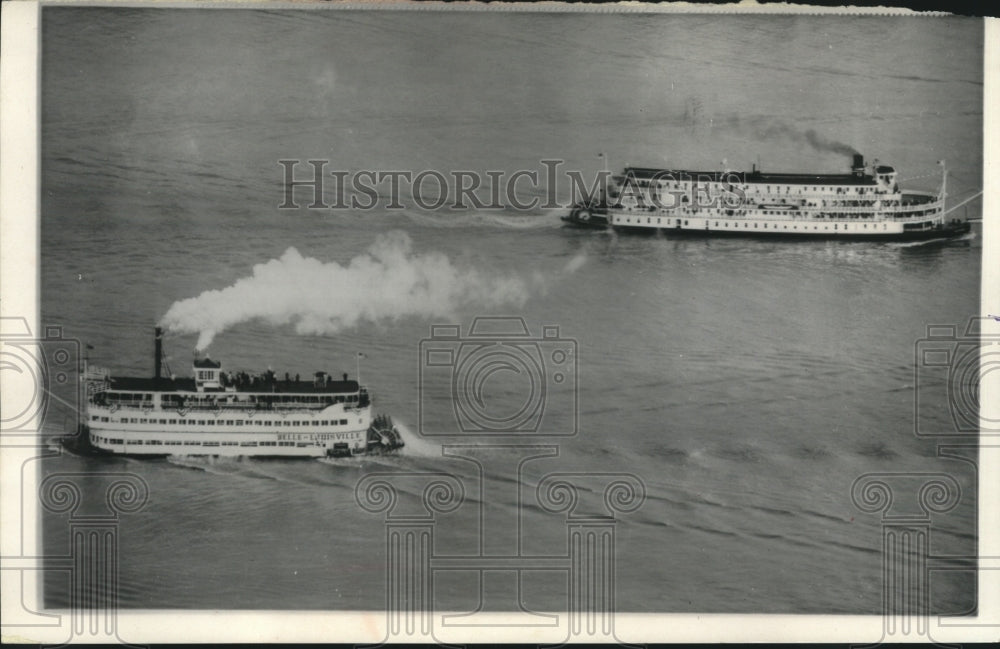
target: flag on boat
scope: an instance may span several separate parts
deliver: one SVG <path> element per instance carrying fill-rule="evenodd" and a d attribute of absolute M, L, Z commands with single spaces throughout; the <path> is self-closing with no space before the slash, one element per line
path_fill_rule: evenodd
<path fill-rule="evenodd" d="M 357 352 L 357 357 L 360 358 L 367 358 L 367 356 L 362 352 Z"/>

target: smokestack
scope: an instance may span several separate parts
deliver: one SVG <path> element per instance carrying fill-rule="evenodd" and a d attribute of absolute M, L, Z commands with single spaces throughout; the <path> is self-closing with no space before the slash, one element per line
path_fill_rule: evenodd
<path fill-rule="evenodd" d="M 853 162 L 852 169 L 853 173 L 857 176 L 863 176 L 865 168 L 865 162 L 862 154 L 856 152 L 853 156 Z"/>
<path fill-rule="evenodd" d="M 154 377 L 157 379 L 161 378 L 162 364 L 162 328 L 157 326 L 155 330 L 154 359 Z"/>

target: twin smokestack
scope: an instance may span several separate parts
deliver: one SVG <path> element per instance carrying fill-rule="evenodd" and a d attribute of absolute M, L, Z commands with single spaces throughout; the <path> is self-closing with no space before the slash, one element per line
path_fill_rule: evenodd
<path fill-rule="evenodd" d="M 854 153 L 853 156 L 852 172 L 859 177 L 864 175 L 865 167 L 865 163 L 863 155 L 859 153 Z"/>

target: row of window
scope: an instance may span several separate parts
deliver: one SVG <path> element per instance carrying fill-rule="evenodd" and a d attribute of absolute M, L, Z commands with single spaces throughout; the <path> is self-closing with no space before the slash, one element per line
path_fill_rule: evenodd
<path fill-rule="evenodd" d="M 211 419 L 205 420 L 138 418 L 110 418 L 106 416 L 92 415 L 90 420 L 94 421 L 129 424 L 151 424 L 180 425 L 213 426 L 262 426 L 287 427 L 296 426 L 317 427 L 335 425 L 347 425 L 348 419 L 332 420 L 264 420 L 259 421 L 247 420 L 217 420 Z"/>
<path fill-rule="evenodd" d="M 105 397 L 112 401 L 125 402 L 132 402 L 136 401 L 141 402 L 145 401 L 150 402 L 152 401 L 152 395 L 148 394 L 124 392 L 125 393 L 105 391 Z"/>
<path fill-rule="evenodd" d="M 774 185 L 772 190 L 772 186 L 768 185 L 763 188 L 757 184 L 735 184 L 710 182 L 706 185 L 692 185 L 690 181 L 686 183 L 666 182 L 661 181 L 660 188 L 687 191 L 696 188 L 702 191 L 731 191 L 735 189 L 741 190 L 746 193 L 761 194 L 780 194 L 783 188 L 785 194 L 791 194 L 792 186 L 784 185 Z M 811 191 L 820 193 L 852 194 L 852 192 L 857 195 L 872 193 L 881 193 L 877 187 L 835 186 L 812 186 Z M 797 186 L 797 195 L 810 190 L 810 186 Z M 652 184 L 648 181 L 642 180 L 637 183 L 639 187 L 647 188 Z M 627 184 L 620 184 L 617 188 L 625 188 Z"/>
<path fill-rule="evenodd" d="M 250 442 L 220 441 L 183 441 L 138 440 L 128 442 L 132 446 L 191 446 L 214 447 L 231 447 L 235 446 L 244 447 L 292 447 L 296 446 L 303 447 L 309 446 L 311 442 L 273 441 Z M 120 445 L 124 444 L 124 440 L 120 438 L 111 438 L 94 435 L 93 440 L 98 443 Z"/>
<path fill-rule="evenodd" d="M 162 394 L 161 401 L 165 404 L 172 405 L 177 404 L 198 405 L 203 407 L 230 404 L 240 406 L 259 404 L 322 404 L 331 405 L 337 403 L 351 403 L 359 401 L 359 394 L 321 395 L 289 394 L 274 394 L 270 393 L 256 394 L 226 393 L 192 394 Z"/>
<path fill-rule="evenodd" d="M 737 213 L 744 215 L 753 215 L 796 216 L 813 213 L 816 206 L 811 206 L 811 209 L 799 210 L 797 206 L 793 209 L 769 209 L 753 208 L 747 209 L 743 208 L 729 209 L 693 206 L 689 208 L 680 210 L 681 212 L 713 214 L 725 214 L 731 216 Z M 908 216 L 922 216 L 926 214 L 935 212 L 937 210 L 930 210 L 919 212 L 903 210 L 859 210 L 850 212 L 842 212 L 842 218 L 860 219 L 874 218 L 876 214 L 891 212 Z M 657 206 L 651 205 L 641 208 L 637 205 L 627 205 L 623 206 L 626 211 L 630 212 L 643 209 L 652 212 L 657 211 Z M 823 207 L 844 209 L 844 207 L 835 205 L 828 206 L 824 205 Z M 676 208 L 666 208 L 662 211 L 674 212 Z M 822 212 L 817 216 L 822 219 Z"/>
<path fill-rule="evenodd" d="M 244 395 L 227 393 L 209 396 L 188 394 L 164 394 L 160 397 L 165 404 L 174 404 L 185 402 L 189 405 L 224 405 L 225 403 L 244 404 L 266 403 L 270 404 L 289 403 L 331 404 L 338 403 L 350 403 L 359 401 L 359 394 L 336 395 L 276 394 Z M 110 401 L 127 402 L 153 402 L 153 395 L 149 393 L 141 393 L 110 391 L 105 391 L 106 398 Z"/>
<path fill-rule="evenodd" d="M 738 222 L 733 222 L 731 226 L 735 229 L 739 229 L 740 225 Z M 723 222 L 723 228 L 730 228 L 730 222 Z M 749 229 L 749 222 L 743 222 L 743 228 Z M 714 221 L 714 227 L 718 228 L 720 225 L 720 221 Z M 759 223 L 753 222 L 753 228 L 758 229 Z M 681 219 L 676 219 L 676 225 L 681 225 Z M 763 223 L 763 229 L 768 229 L 768 223 Z M 877 224 L 872 223 L 872 230 L 877 229 Z M 838 231 L 838 224 L 833 224 L 833 229 Z M 799 230 L 798 225 L 793 225 L 792 230 Z M 868 224 L 864 223 L 862 228 L 868 230 Z M 631 218 L 626 218 L 625 223 L 631 223 Z M 829 226 L 824 224 L 824 230 L 829 231 Z M 883 230 L 887 230 L 887 224 L 883 223 Z M 808 230 L 808 226 L 804 224 L 802 230 Z M 782 225 L 784 230 L 789 229 L 788 225 Z M 777 224 L 774 224 L 772 229 L 779 229 Z M 683 224 L 688 226 L 688 221 L 684 219 Z M 641 220 L 637 219 L 635 224 L 641 224 Z M 814 225 L 813 229 L 818 231 L 818 225 Z M 661 224 L 661 219 L 657 218 L 657 224 Z M 647 223 L 651 223 L 651 219 L 647 217 Z M 666 225 L 670 225 L 669 218 Z M 845 224 L 845 230 L 847 229 Z"/>

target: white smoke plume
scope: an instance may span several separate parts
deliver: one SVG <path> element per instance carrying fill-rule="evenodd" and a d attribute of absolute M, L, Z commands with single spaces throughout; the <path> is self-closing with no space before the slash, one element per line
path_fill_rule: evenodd
<path fill-rule="evenodd" d="M 197 350 L 203 350 L 210 345 L 215 335 L 239 323 L 258 319 L 273 325 L 292 324 L 297 334 L 330 334 L 368 322 L 373 323 L 407 316 L 452 318 L 460 307 L 485 308 L 523 305 L 529 295 L 529 285 L 519 277 L 482 273 L 473 268 L 458 268 L 442 253 L 413 254 L 411 238 L 405 232 L 395 231 L 378 237 L 367 253 L 359 255 L 344 266 L 303 256 L 294 248 L 289 248 L 281 257 L 253 267 L 252 274 L 221 290 L 209 290 L 196 297 L 174 302 L 159 324 L 172 332 L 182 334 L 198 333 Z"/>

